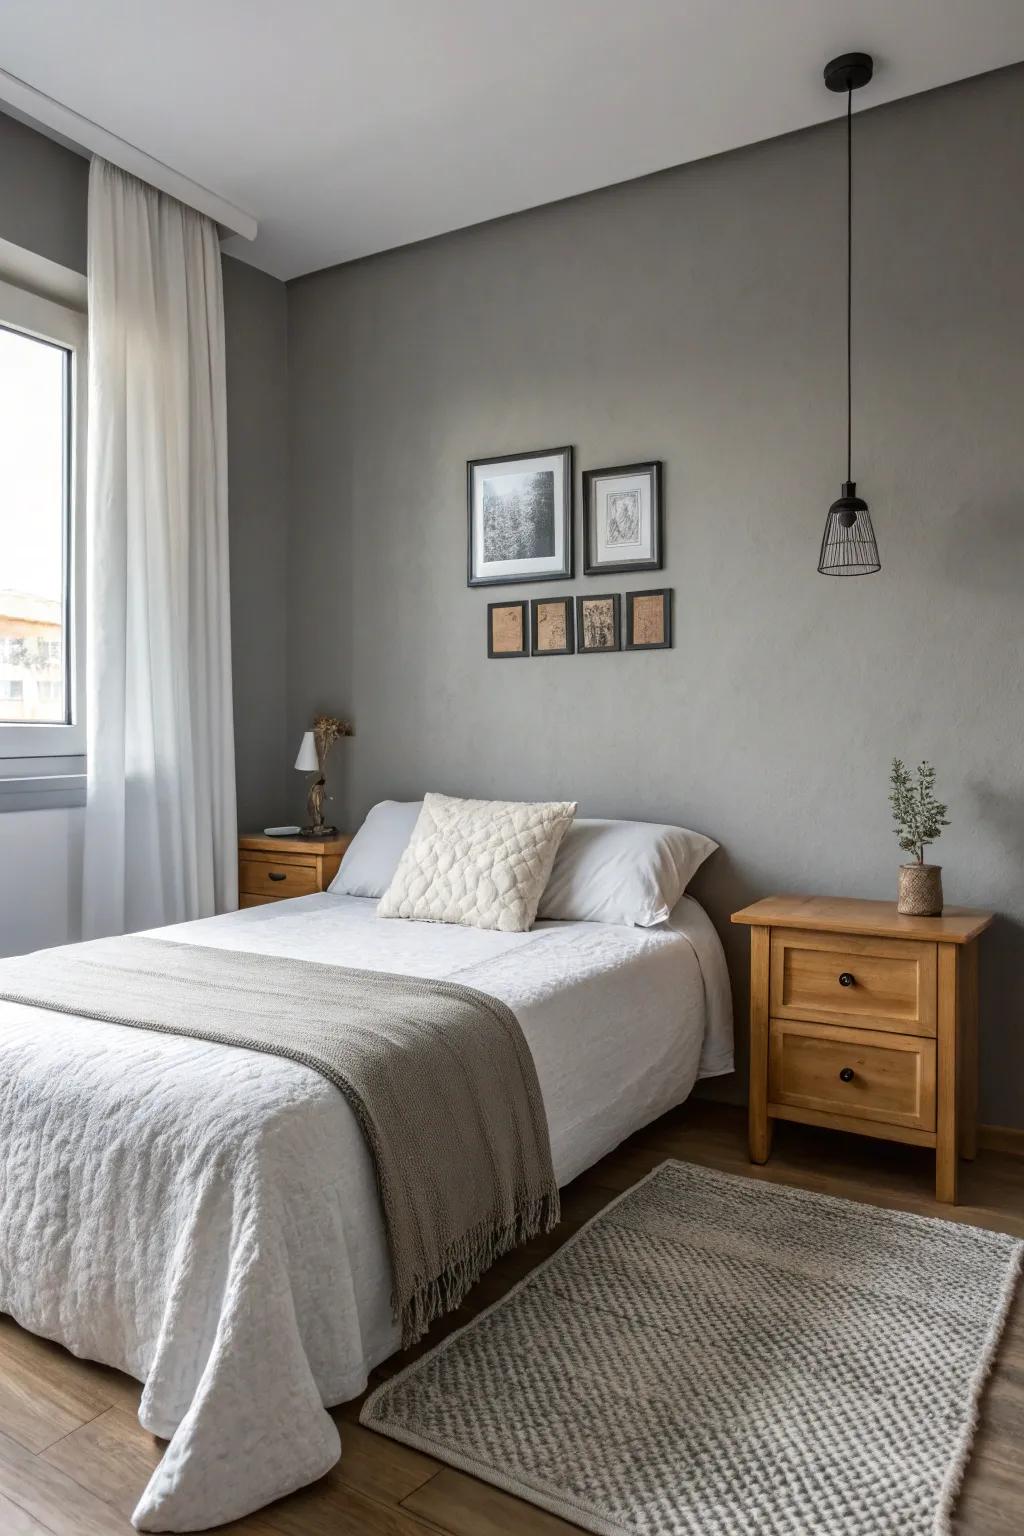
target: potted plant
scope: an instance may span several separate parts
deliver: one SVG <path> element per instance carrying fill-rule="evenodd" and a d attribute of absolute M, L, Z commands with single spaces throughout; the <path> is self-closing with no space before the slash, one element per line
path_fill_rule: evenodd
<path fill-rule="evenodd" d="M 940 916 L 944 905 L 940 866 L 923 862 L 926 848 L 940 837 L 942 828 L 950 824 L 946 818 L 947 806 L 937 801 L 934 790 L 936 772 L 928 762 L 921 762 L 916 773 L 916 782 L 900 759 L 894 757 L 890 775 L 890 798 L 897 837 L 901 848 L 915 856 L 915 862 L 902 865 L 899 871 L 898 911 L 905 915 Z"/>

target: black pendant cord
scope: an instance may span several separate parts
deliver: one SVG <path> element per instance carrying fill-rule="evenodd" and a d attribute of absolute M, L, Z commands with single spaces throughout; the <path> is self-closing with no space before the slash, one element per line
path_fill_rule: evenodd
<path fill-rule="evenodd" d="M 847 482 L 852 482 L 852 87 L 848 92 L 847 133 L 847 155 L 848 167 L 847 190 L 847 455 L 848 459 Z"/>

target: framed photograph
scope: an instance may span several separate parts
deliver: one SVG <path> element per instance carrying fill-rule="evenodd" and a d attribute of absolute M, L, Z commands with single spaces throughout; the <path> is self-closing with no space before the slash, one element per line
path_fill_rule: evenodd
<path fill-rule="evenodd" d="M 645 591 L 627 592 L 626 597 L 626 627 L 625 650 L 646 650 L 672 647 L 672 589 L 658 589 Z"/>
<path fill-rule="evenodd" d="M 529 637 L 526 600 L 516 602 L 488 604 L 487 624 L 488 658 L 529 657 Z"/>
<path fill-rule="evenodd" d="M 572 655 L 575 651 L 574 607 L 572 597 L 533 599 L 530 604 L 531 624 L 531 646 L 533 657 Z"/>
<path fill-rule="evenodd" d="M 573 456 L 571 446 L 538 452 L 471 461 L 467 465 L 468 531 L 468 583 L 469 587 L 565 579 L 574 576 L 573 513 Z"/>
<path fill-rule="evenodd" d="M 584 574 L 596 574 L 661 569 L 663 565 L 662 461 L 648 463 L 585 471 L 583 478 L 584 508 Z"/>
<path fill-rule="evenodd" d="M 577 646 L 579 654 L 619 651 L 620 647 L 620 598 L 617 594 L 576 596 L 577 627 Z"/>

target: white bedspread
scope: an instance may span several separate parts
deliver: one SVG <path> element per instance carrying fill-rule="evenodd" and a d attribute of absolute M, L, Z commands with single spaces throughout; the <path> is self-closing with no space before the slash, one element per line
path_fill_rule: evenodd
<path fill-rule="evenodd" d="M 0 1003 L 0 1306 L 27 1328 L 145 1381 L 139 1420 L 171 1443 L 132 1516 L 140 1530 L 194 1530 L 236 1518 L 322 1475 L 343 1453 L 334 1422 L 323 1409 L 359 1394 L 372 1367 L 397 1347 L 386 1245 L 371 1162 L 353 1115 L 336 1089 L 311 1070 L 276 1057 Z M 466 982 L 507 1002 L 516 1013 L 534 1055 L 549 1120 L 556 1172 L 563 1185 L 635 1130 L 686 1098 L 696 1078 L 732 1070 L 732 1005 L 720 942 L 700 906 L 684 897 L 668 925 L 648 930 L 576 923 L 545 923 L 522 935 L 376 919 L 374 902 L 326 893 L 158 931 L 164 938 Z"/>

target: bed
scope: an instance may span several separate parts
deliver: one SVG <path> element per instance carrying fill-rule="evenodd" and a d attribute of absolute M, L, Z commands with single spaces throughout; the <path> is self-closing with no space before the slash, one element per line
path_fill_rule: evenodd
<path fill-rule="evenodd" d="M 389 1259 L 371 1160 L 351 1110 L 333 1086 L 307 1067 L 269 1055 L 0 1002 L 0 1308 L 28 1329 L 144 1381 L 139 1420 L 170 1443 L 132 1517 L 141 1530 L 195 1530 L 241 1516 L 321 1476 L 345 1452 L 327 1407 L 359 1395 L 372 1368 L 399 1346 L 390 1304 Z M 159 930 L 162 939 L 461 982 L 506 1002 L 516 1013 L 537 1065 L 559 1185 L 566 1184 L 636 1130 L 686 1098 L 697 1079 L 732 1071 L 732 1011 L 724 955 L 710 920 L 694 899 L 683 896 L 667 923 L 648 929 L 579 922 L 542 922 L 523 934 L 378 918 L 373 900 L 326 893 Z"/>

